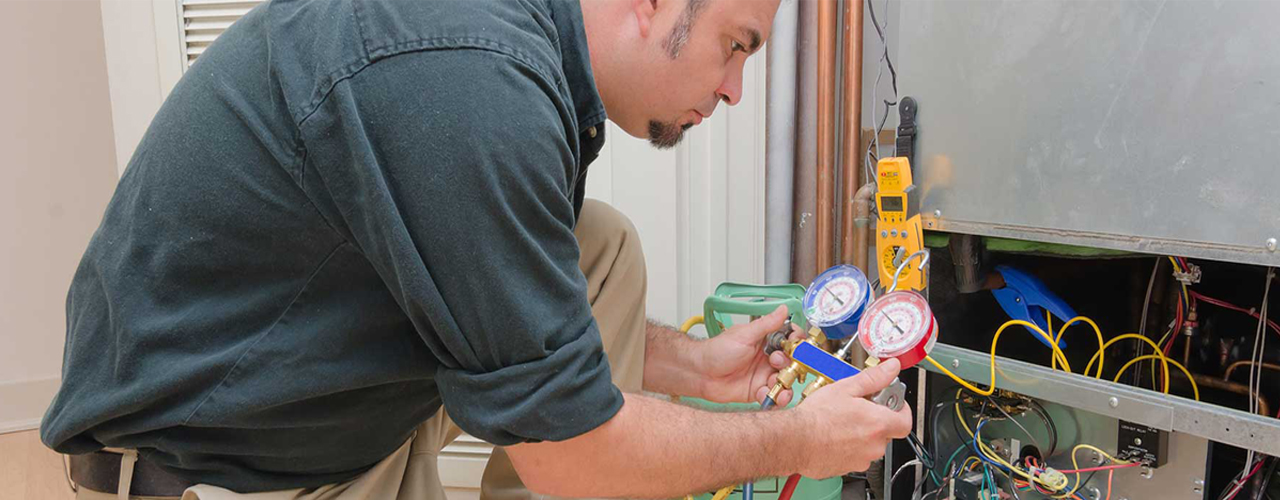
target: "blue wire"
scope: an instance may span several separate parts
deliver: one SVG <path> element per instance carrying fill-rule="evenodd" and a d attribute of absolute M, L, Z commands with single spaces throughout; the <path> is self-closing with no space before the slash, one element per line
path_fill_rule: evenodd
<path fill-rule="evenodd" d="M 748 483 L 744 483 L 742 487 L 743 491 L 742 500 L 753 500 L 754 488 L 754 484 L 749 482 Z"/>

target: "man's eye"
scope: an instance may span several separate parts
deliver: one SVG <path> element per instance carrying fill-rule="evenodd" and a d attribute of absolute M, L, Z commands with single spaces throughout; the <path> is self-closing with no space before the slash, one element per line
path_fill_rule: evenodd
<path fill-rule="evenodd" d="M 746 52 L 745 46 L 736 41 L 731 41 L 731 52 Z"/>

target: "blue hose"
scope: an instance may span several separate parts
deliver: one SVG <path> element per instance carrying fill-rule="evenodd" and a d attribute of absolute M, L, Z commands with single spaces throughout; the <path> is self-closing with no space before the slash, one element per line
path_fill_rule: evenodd
<path fill-rule="evenodd" d="M 754 488 L 754 483 L 744 483 L 742 487 L 743 491 L 742 500 L 753 500 Z"/>

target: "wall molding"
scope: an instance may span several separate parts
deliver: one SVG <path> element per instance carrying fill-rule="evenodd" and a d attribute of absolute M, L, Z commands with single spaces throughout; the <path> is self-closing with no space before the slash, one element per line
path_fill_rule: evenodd
<path fill-rule="evenodd" d="M 37 429 L 46 410 L 59 388 L 60 378 L 52 377 L 50 378 L 5 382 L 0 383 L 0 401 L 4 402 L 0 407 L 0 434 Z"/>

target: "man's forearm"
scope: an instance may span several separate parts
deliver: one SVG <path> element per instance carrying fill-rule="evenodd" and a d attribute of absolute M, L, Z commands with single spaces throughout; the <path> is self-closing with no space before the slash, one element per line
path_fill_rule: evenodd
<path fill-rule="evenodd" d="M 760 477 L 785 475 L 798 470 L 804 445 L 793 441 L 799 434 L 793 430 L 809 428 L 804 423 L 793 421 L 803 415 L 795 410 L 745 413 L 712 413 L 668 403 L 639 395 L 626 394 L 626 403 L 613 419 L 591 432 L 565 442 L 516 445 L 508 450 L 519 473 L 531 490 L 547 495 L 585 497 L 672 498 L 692 492 L 706 491 Z"/>
<path fill-rule="evenodd" d="M 646 327 L 646 342 L 643 384 L 643 389 L 650 392 L 674 395 L 700 397 L 700 381 L 697 370 L 701 364 L 700 342 L 671 327 L 648 319 Z"/>

